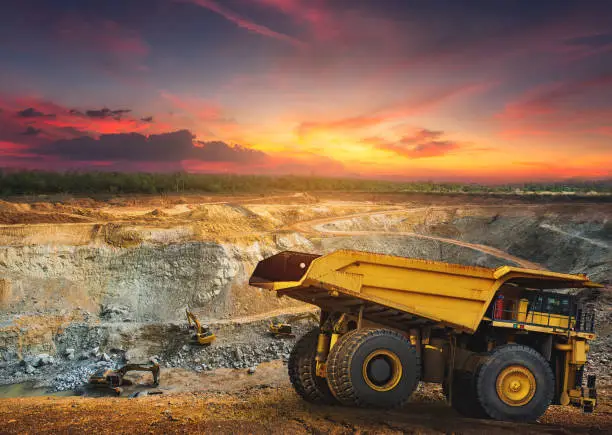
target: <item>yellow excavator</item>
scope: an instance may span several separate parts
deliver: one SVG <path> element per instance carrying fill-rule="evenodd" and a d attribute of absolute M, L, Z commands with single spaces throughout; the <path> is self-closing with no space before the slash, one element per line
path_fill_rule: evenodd
<path fill-rule="evenodd" d="M 196 316 L 188 309 L 186 309 L 186 314 L 190 329 L 194 329 L 195 333 L 192 339 L 193 339 L 192 343 L 200 345 L 209 345 L 216 340 L 215 334 L 211 332 L 207 326 L 202 326 Z"/>
<path fill-rule="evenodd" d="M 129 371 L 150 371 L 153 375 L 153 386 L 158 386 L 159 382 L 160 368 L 158 363 L 153 363 L 149 364 L 127 364 L 116 370 L 105 368 L 99 369 L 90 376 L 88 383 L 89 387 L 108 388 L 115 392 L 119 396 L 122 391 L 121 386 L 133 384 L 132 382 L 123 378 Z"/>

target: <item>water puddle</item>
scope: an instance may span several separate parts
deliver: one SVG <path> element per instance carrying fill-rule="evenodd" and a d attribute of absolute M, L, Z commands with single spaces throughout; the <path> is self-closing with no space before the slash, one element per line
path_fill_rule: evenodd
<path fill-rule="evenodd" d="M 36 387 L 34 382 L 26 382 L 7 385 L 0 385 L 0 398 L 32 397 L 37 396 L 73 396 L 77 394 L 73 391 L 49 392 L 47 388 Z"/>
<path fill-rule="evenodd" d="M 54 396 L 59 397 L 79 396 L 86 397 L 120 397 L 124 398 L 135 397 L 153 394 L 164 394 L 159 388 L 151 388 L 147 385 L 127 385 L 123 387 L 120 395 L 110 389 L 104 388 L 89 388 L 85 386 L 76 391 L 72 390 L 67 391 L 51 392 L 46 388 L 42 387 L 37 387 L 34 382 L 24 382 L 10 385 L 0 385 L 0 399 L 26 397 Z"/>

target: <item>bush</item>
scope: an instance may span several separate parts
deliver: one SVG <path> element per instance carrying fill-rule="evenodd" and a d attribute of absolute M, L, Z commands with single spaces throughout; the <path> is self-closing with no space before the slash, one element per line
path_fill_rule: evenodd
<path fill-rule="evenodd" d="M 587 193 L 592 192 L 612 194 L 612 180 L 536 184 L 532 183 L 522 184 L 489 186 L 473 184 L 421 182 L 397 182 L 378 180 L 331 178 L 299 176 L 271 176 L 220 174 L 160 173 L 79 172 L 24 171 L 0 171 L 0 195 L 49 194 L 154 194 L 177 192 L 244 193 L 267 193 L 277 191 L 345 191 L 380 193 L 389 192 L 458 193 L 512 193 L 516 191 L 529 192 Z"/>

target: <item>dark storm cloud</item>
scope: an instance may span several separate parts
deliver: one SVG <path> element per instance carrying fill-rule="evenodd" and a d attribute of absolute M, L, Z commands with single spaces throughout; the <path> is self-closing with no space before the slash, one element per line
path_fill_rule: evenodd
<path fill-rule="evenodd" d="M 131 112 L 131 109 L 126 109 L 112 110 L 106 107 L 98 110 L 86 110 L 85 115 L 92 118 L 107 118 L 111 117 L 116 119 L 120 119 L 123 115 Z"/>
<path fill-rule="evenodd" d="M 199 158 L 206 161 L 225 162 L 235 162 L 240 163 L 259 162 L 263 161 L 267 156 L 265 153 L 238 145 L 231 147 L 227 143 L 220 141 L 211 141 L 209 142 L 197 142 L 202 147 L 198 149 Z"/>
<path fill-rule="evenodd" d="M 174 162 L 188 160 L 223 162 L 252 163 L 263 162 L 268 156 L 262 152 L 237 145 L 233 147 L 223 142 L 198 142 L 198 146 L 194 146 L 192 133 L 186 130 L 146 136 L 136 133 L 108 134 L 96 139 L 86 136 L 68 140 L 59 140 L 37 148 L 39 154 L 59 157 L 66 160 L 79 161 L 118 161 L 141 162 Z"/>
<path fill-rule="evenodd" d="M 17 112 L 17 116 L 20 117 L 26 118 L 47 117 L 55 117 L 55 115 L 53 114 L 46 114 L 32 107 L 25 109 Z"/>
<path fill-rule="evenodd" d="M 21 134 L 25 135 L 30 136 L 35 136 L 42 132 L 42 130 L 31 126 L 28 126 L 24 132 Z"/>

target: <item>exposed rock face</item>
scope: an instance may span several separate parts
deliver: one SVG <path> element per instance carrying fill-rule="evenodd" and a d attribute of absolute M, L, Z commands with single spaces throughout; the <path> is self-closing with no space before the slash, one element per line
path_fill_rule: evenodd
<path fill-rule="evenodd" d="M 144 245 L 133 248 L 87 247 L 53 247 L 45 246 L 23 247 L 9 247 L 0 249 L 0 273 L 12 288 L 10 297 L 4 297 L 5 312 L 36 312 L 52 313 L 83 307 L 94 312 L 102 305 L 101 317 L 106 320 L 157 321 L 178 319 L 184 315 L 183 309 L 187 305 L 201 306 L 224 291 L 238 272 L 239 264 L 229 258 L 227 250 L 221 245 L 208 242 L 191 242 L 182 244 L 155 246 Z"/>
<path fill-rule="evenodd" d="M 2 292 L 3 299 L 0 308 L 0 360 L 10 360 L 44 352 L 55 355 L 71 348 L 69 359 L 75 359 L 80 351 L 98 346 L 123 352 L 132 359 L 148 359 L 148 343 L 174 348 L 159 325 L 185 321 L 185 310 L 187 306 L 213 318 L 224 317 L 233 311 L 245 291 L 254 304 L 241 303 L 247 313 L 257 309 L 270 310 L 279 304 L 279 300 L 266 292 L 248 289 L 246 282 L 253 266 L 260 260 L 279 251 L 277 243 L 285 249 L 313 250 L 313 244 L 298 234 L 284 234 L 280 236 L 239 244 L 193 241 L 163 245 L 143 244 L 125 248 L 106 246 L 0 246 L 0 272 L 2 288 L 12 290 Z M 95 326 L 98 321 L 110 326 L 101 329 Z"/>
<path fill-rule="evenodd" d="M 460 238 L 468 241 L 485 244 L 542 264 L 551 270 L 568 273 L 585 273 L 594 280 L 605 283 L 612 283 L 612 228 L 606 220 L 590 222 L 575 222 L 564 220 L 554 216 L 514 217 L 500 216 L 496 218 L 468 217 L 458 218 L 451 223 L 457 230 Z"/>
<path fill-rule="evenodd" d="M 187 213 L 190 220 L 161 226 L 114 223 L 103 227 L 96 224 L 66 224 L 47 227 L 42 235 L 31 225 L 0 230 L 0 383 L 28 377 L 43 377 L 66 366 L 75 374 L 65 383 L 58 374 L 58 383 L 70 389 L 84 378 L 93 365 L 110 366 L 119 361 L 143 362 L 156 355 L 166 364 L 202 370 L 218 367 L 250 367 L 266 359 L 284 358 L 292 342 L 274 342 L 235 326 L 213 326 L 220 336 L 216 345 L 208 350 L 182 349 L 188 337 L 184 312 L 186 305 L 197 311 L 204 322 L 262 313 L 298 303 L 284 298 L 279 300 L 267 291 L 248 287 L 247 280 L 256 262 L 283 249 L 322 253 L 345 248 L 489 267 L 512 263 L 508 260 L 470 248 L 436 240 L 413 238 L 408 233 L 437 236 L 490 246 L 557 271 L 589 274 L 594 280 L 609 283 L 612 278 L 612 230 L 607 214 L 592 214 L 588 207 L 580 212 L 551 211 L 535 212 L 536 208 L 499 207 L 470 209 L 450 207 L 408 209 L 404 212 L 341 219 L 317 225 L 331 231 L 356 231 L 350 235 L 299 232 L 291 226 L 296 222 L 334 214 L 336 205 L 286 206 L 275 205 L 199 207 Z M 593 344 L 591 369 L 602 374 L 610 363 L 610 300 L 599 302 L 598 327 L 603 337 Z M 164 220 L 173 218 L 164 212 L 145 217 Z M 41 354 L 47 354 L 55 364 L 39 363 Z M 371 208 L 367 207 L 343 210 L 351 215 Z M 214 237 L 216 230 L 231 238 L 220 240 Z M 258 324 L 260 332 L 266 324 Z"/>
<path fill-rule="evenodd" d="M 331 252 L 338 249 L 353 249 L 407 257 L 412 257 L 430 260 L 489 267 L 497 267 L 509 263 L 508 261 L 489 255 L 458 246 L 448 244 L 434 240 L 421 240 L 403 236 L 396 236 L 390 235 L 336 237 L 322 240 L 321 245 L 324 252 Z"/>

